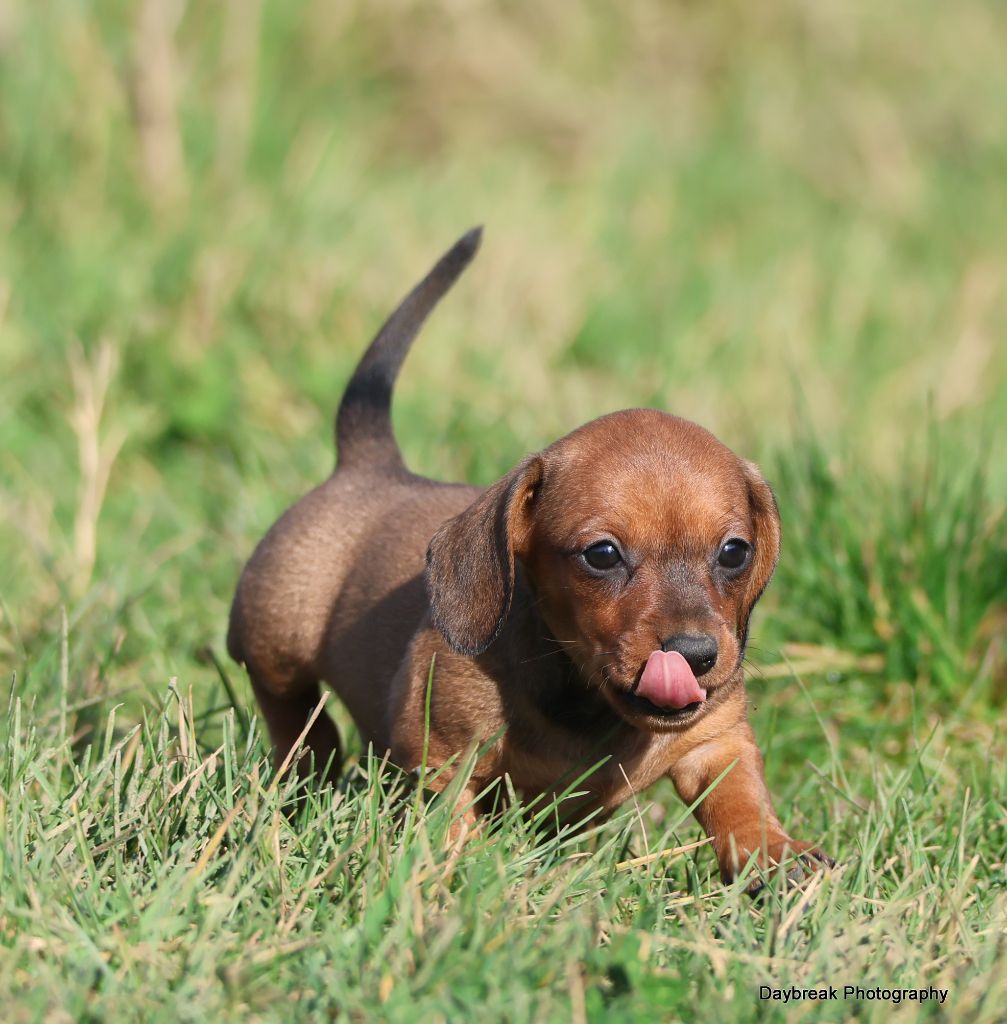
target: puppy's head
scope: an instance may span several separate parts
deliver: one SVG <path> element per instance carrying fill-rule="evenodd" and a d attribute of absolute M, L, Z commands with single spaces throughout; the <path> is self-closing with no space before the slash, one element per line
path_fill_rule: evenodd
<path fill-rule="evenodd" d="M 690 725 L 739 679 L 751 610 L 771 577 L 780 550 L 779 518 L 773 494 L 753 464 L 742 460 L 698 425 L 654 410 L 632 410 L 596 419 L 524 462 L 438 531 L 429 546 L 427 575 L 435 623 L 455 650 L 474 655 L 486 649 L 500 631 L 510 608 L 516 559 L 522 563 L 543 620 L 590 685 L 599 685 L 616 712 L 632 723 L 655 731 Z"/>

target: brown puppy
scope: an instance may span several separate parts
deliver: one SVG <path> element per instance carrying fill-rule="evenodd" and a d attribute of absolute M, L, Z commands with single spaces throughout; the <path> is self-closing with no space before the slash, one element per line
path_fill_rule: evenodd
<path fill-rule="evenodd" d="M 337 418 L 338 467 L 327 480 L 287 511 L 260 543 L 241 576 L 231 613 L 227 648 L 247 668 L 280 762 L 286 758 L 320 699 L 320 680 L 330 683 L 345 702 L 366 741 L 408 771 L 423 760 L 427 682 L 433 672 L 427 764 L 435 770 L 478 745 L 486 745 L 460 802 L 469 817 L 486 808 L 478 795 L 506 773 L 525 800 L 562 793 L 589 765 L 608 760 L 576 788 L 583 795 L 562 805 L 568 818 L 606 814 L 662 776 L 670 776 L 683 800 L 692 804 L 720 777 L 695 812 L 714 843 L 722 875 L 730 880 L 753 854 L 765 865 L 780 862 L 790 853 L 825 859 L 820 852 L 789 837 L 774 814 L 747 714 L 742 665 L 750 612 L 774 570 L 781 538 L 774 496 L 754 465 L 739 458 L 699 426 L 655 410 L 626 410 L 590 422 L 524 462 L 487 490 L 427 480 L 406 470 L 391 430 L 391 389 L 408 348 L 427 315 L 471 260 L 481 239 L 477 229 L 462 238 L 402 303 L 371 344 L 346 389 Z M 337 728 L 323 712 L 305 738 L 316 766 L 337 774 L 341 756 Z"/>

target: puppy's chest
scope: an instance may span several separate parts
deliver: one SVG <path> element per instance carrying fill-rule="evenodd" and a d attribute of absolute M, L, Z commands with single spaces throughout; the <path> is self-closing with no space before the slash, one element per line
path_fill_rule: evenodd
<path fill-rule="evenodd" d="M 665 773 L 668 759 L 664 750 L 664 737 L 625 731 L 618 724 L 607 733 L 579 732 L 553 729 L 511 734 L 503 744 L 501 771 L 508 773 L 517 789 L 526 800 L 541 795 L 552 797 L 570 789 L 569 803 L 580 811 L 597 807 L 609 811 L 650 785 Z"/>

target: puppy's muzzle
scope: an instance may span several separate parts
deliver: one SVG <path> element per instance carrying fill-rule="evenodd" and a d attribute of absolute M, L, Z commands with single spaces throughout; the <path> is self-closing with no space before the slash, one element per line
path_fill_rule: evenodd
<path fill-rule="evenodd" d="M 666 652 L 676 651 L 683 656 L 697 678 L 712 670 L 716 663 L 718 655 L 718 644 L 715 637 L 705 634 L 692 634 L 684 633 L 674 635 L 666 639 L 661 645 L 661 649 Z"/>

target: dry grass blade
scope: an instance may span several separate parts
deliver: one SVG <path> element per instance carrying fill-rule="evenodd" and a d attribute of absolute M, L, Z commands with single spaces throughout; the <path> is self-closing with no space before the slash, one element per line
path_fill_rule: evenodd
<path fill-rule="evenodd" d="M 241 797 L 228 812 L 203 849 L 196 863 L 191 870 L 186 881 L 189 886 L 194 885 L 221 844 L 231 825 L 244 806 L 245 799 Z"/>
<path fill-rule="evenodd" d="M 174 35 L 186 5 L 184 0 L 141 0 L 133 42 L 133 65 L 130 83 L 132 100 L 144 171 L 151 199 L 160 207 L 176 206 L 187 190 L 184 153 L 178 119 L 178 95 L 179 61 Z"/>
<path fill-rule="evenodd" d="M 78 488 L 78 498 L 74 521 L 74 567 L 73 578 L 76 591 L 81 593 L 90 582 L 97 554 L 98 522 L 112 467 L 126 439 L 126 430 L 114 426 L 105 437 L 100 434 L 109 392 L 118 367 L 118 352 L 108 340 L 102 340 L 90 359 L 77 341 L 67 349 L 74 399 L 68 418 L 77 440 L 80 477 Z"/>
<path fill-rule="evenodd" d="M 685 845 L 666 849 L 620 862 L 616 866 L 616 870 L 623 871 L 653 863 L 660 860 L 673 859 L 712 843 L 712 839 L 708 837 Z"/>

